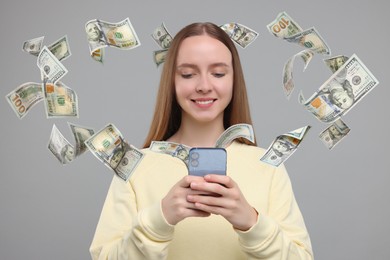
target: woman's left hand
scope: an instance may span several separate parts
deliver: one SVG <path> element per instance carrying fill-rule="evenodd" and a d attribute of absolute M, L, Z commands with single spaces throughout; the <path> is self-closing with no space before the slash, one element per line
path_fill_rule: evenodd
<path fill-rule="evenodd" d="M 233 225 L 234 228 L 243 231 L 250 229 L 257 221 L 258 213 L 246 200 L 238 186 L 229 176 L 211 174 L 204 177 L 205 182 L 192 182 L 190 185 L 191 189 L 201 191 L 215 193 L 217 196 L 191 195 L 186 196 L 188 201 L 194 203 L 196 208 L 203 211 L 222 216 Z"/>

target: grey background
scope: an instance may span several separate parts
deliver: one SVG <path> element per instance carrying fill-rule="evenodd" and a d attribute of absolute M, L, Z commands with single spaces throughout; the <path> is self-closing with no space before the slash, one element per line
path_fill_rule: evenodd
<path fill-rule="evenodd" d="M 261 36 L 246 49 L 239 49 L 247 82 L 255 131 L 260 146 L 267 147 L 276 136 L 309 124 L 313 127 L 299 149 L 286 163 L 298 202 L 303 213 L 311 238 L 316 259 L 390 259 L 389 235 L 390 230 L 389 189 L 390 176 L 386 166 L 390 148 L 387 99 L 390 95 L 388 73 L 388 10 L 386 1 L 197 1 L 79 1 L 78 5 L 71 1 L 8 1 L 0 3 L 1 60 L 0 95 L 1 137 L 0 212 L 0 259 L 90 259 L 88 250 L 113 173 L 90 153 L 86 153 L 68 165 L 62 166 L 46 147 L 54 123 L 73 144 L 73 139 L 67 121 L 99 130 L 109 122 L 118 127 L 129 142 L 138 147 L 142 145 L 152 117 L 161 68 L 157 69 L 152 59 L 152 51 L 160 49 L 149 35 L 163 20 L 173 36 L 183 26 L 196 21 L 211 21 L 217 24 L 239 22 L 257 31 Z M 284 10 L 305 29 L 314 25 L 332 49 L 332 55 L 342 54 L 349 56 L 355 52 L 381 83 L 343 118 L 351 130 L 350 134 L 330 152 L 317 136 L 326 126 L 298 105 L 296 89 L 290 101 L 286 100 L 281 85 L 283 63 L 302 48 L 273 37 L 265 26 Z M 48 45 L 66 34 L 69 38 L 72 56 L 63 63 L 70 72 L 61 80 L 78 93 L 80 118 L 46 119 L 44 104 L 39 102 L 22 120 L 18 119 L 4 97 L 24 82 L 40 82 L 40 76 L 35 57 L 21 51 L 22 43 L 26 40 L 45 35 L 44 43 Z M 107 47 L 104 65 L 90 59 L 84 27 L 86 21 L 96 18 L 112 22 L 118 22 L 129 17 L 143 45 L 129 52 Z M 306 71 L 302 73 L 303 63 L 297 59 L 293 76 L 296 87 L 310 97 L 331 74 L 322 62 L 323 56 L 316 55 Z"/>

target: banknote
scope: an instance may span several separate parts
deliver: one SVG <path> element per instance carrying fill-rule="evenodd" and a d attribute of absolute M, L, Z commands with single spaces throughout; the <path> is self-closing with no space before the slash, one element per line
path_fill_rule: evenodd
<path fill-rule="evenodd" d="M 94 51 L 91 53 L 91 57 L 95 60 L 101 63 L 103 63 L 104 55 L 104 49 L 102 48 L 100 49 L 98 49 Z"/>
<path fill-rule="evenodd" d="M 142 159 L 144 155 L 141 151 L 132 146 L 128 145 L 123 138 L 119 130 L 112 124 L 109 124 L 93 135 L 85 141 L 86 147 L 91 151 L 93 155 L 97 158 L 116 173 L 118 177 L 119 177 L 126 181 L 131 174 Z"/>
<path fill-rule="evenodd" d="M 305 64 L 303 71 L 305 71 L 312 58 L 314 54 L 312 51 L 308 50 L 304 50 L 292 56 L 285 64 L 283 70 L 283 86 L 284 92 L 288 100 L 290 98 L 291 94 L 294 89 L 293 76 L 293 65 L 296 57 L 298 57 L 298 56 L 302 58 Z"/>
<path fill-rule="evenodd" d="M 234 32 L 238 26 L 235 22 L 230 22 L 232 23 L 227 23 L 220 26 L 220 28 L 226 32 L 231 39 L 232 37 L 234 33 Z"/>
<path fill-rule="evenodd" d="M 165 59 L 168 52 L 168 49 L 161 49 L 163 50 L 158 50 L 153 52 L 153 57 L 154 61 L 157 66 L 157 67 L 161 64 L 165 62 Z"/>
<path fill-rule="evenodd" d="M 303 31 L 301 27 L 285 12 L 280 12 L 282 13 L 279 13 L 276 19 L 267 25 L 267 27 L 270 33 L 271 33 L 275 36 L 282 39 L 290 37 Z"/>
<path fill-rule="evenodd" d="M 330 123 L 336 120 L 341 116 L 344 115 L 375 87 L 379 82 L 358 57 L 354 54 L 319 88 L 319 90 L 315 93 L 314 93 L 306 102 L 301 92 L 299 99 L 300 103 L 319 120 L 326 123 Z"/>
<path fill-rule="evenodd" d="M 319 33 L 314 27 L 308 29 L 284 39 L 289 42 L 295 43 L 306 48 L 311 50 L 316 53 L 330 55 L 331 51 L 329 47 Z"/>
<path fill-rule="evenodd" d="M 68 39 L 67 35 L 65 35 L 50 45 L 49 44 L 48 48 L 59 61 L 62 61 L 66 59 L 71 56 L 71 53 Z"/>
<path fill-rule="evenodd" d="M 253 143 L 255 142 L 255 138 L 253 128 L 250 124 L 245 124 L 241 123 L 243 124 L 236 124 L 231 126 L 224 131 L 217 140 L 216 143 L 215 147 L 224 148 L 228 146 L 232 141 L 238 138 L 244 138 Z"/>
<path fill-rule="evenodd" d="M 90 51 L 91 55 L 95 50 L 109 46 L 110 46 L 125 50 L 132 49 L 141 45 L 136 33 L 128 17 L 122 21 L 115 23 L 108 22 L 97 19 L 90 20 L 86 23 L 85 28 L 89 44 Z"/>
<path fill-rule="evenodd" d="M 169 48 L 173 38 L 171 35 L 168 31 L 164 23 L 163 23 L 155 29 L 151 35 L 152 37 L 159 46 L 163 49 L 167 49 Z"/>
<path fill-rule="evenodd" d="M 151 151 L 163 153 L 173 156 L 181 160 L 187 165 L 188 165 L 189 156 L 189 151 L 191 147 L 185 145 L 172 142 L 160 141 L 152 141 L 152 142 L 149 148 Z"/>
<path fill-rule="evenodd" d="M 55 83 L 68 73 L 68 71 L 65 67 L 52 53 L 47 47 L 48 46 L 44 46 L 38 56 L 37 63 L 38 68 L 39 68 L 47 78 L 49 82 L 54 83 Z"/>
<path fill-rule="evenodd" d="M 319 137 L 325 146 L 330 150 L 337 144 L 350 132 L 350 128 L 340 119 L 338 119 L 331 124 L 323 131 L 319 134 Z"/>
<path fill-rule="evenodd" d="M 40 37 L 28 40 L 23 43 L 23 48 L 22 46 L 23 51 L 27 52 L 37 57 L 40 52 L 43 44 L 44 36 L 43 36 L 41 37 Z"/>
<path fill-rule="evenodd" d="M 72 89 L 68 87 L 59 80 L 56 84 L 50 83 L 44 83 L 45 106 L 48 118 L 59 117 L 78 117 L 78 101 L 76 93 Z"/>
<path fill-rule="evenodd" d="M 48 148 L 59 161 L 63 164 L 67 164 L 71 162 L 75 157 L 74 148 L 58 129 L 54 123 L 53 126 L 48 145 Z"/>
<path fill-rule="evenodd" d="M 250 44 L 258 37 L 258 33 L 255 31 L 244 25 L 237 23 L 226 23 L 228 24 L 221 25 L 220 28 L 225 31 L 232 40 L 237 43 L 240 47 L 245 48 Z"/>
<path fill-rule="evenodd" d="M 95 133 L 94 130 L 88 127 L 85 127 L 71 123 L 68 122 L 68 124 L 73 134 L 76 141 L 76 145 L 75 146 L 76 150 L 75 152 L 75 156 L 78 156 L 85 152 L 87 148 L 85 144 L 85 141 L 89 138 Z"/>
<path fill-rule="evenodd" d="M 311 127 L 310 125 L 303 127 L 282 135 L 276 137 L 265 153 L 260 159 L 260 161 L 264 162 L 277 167 L 278 166 L 289 158 L 297 149 L 297 148 L 302 141 Z"/>
<path fill-rule="evenodd" d="M 43 100 L 44 96 L 42 89 L 42 83 L 27 82 L 19 86 L 19 87 L 7 94 L 6 98 L 11 107 L 18 117 L 22 119 L 34 105 Z"/>
<path fill-rule="evenodd" d="M 254 41 L 258 37 L 258 33 L 248 27 L 241 24 L 236 23 L 236 27 L 231 38 L 234 41 L 240 46 L 243 48 L 245 48 Z"/>
<path fill-rule="evenodd" d="M 324 59 L 324 63 L 329 67 L 332 72 L 333 73 L 334 73 L 350 58 L 342 55 L 338 55 L 327 59 Z"/>
<path fill-rule="evenodd" d="M 144 157 L 144 153 L 135 147 L 131 145 L 128 145 L 125 141 L 125 151 L 124 155 L 115 169 L 116 174 L 122 179 L 127 182 L 129 178 L 139 164 L 143 158 Z"/>

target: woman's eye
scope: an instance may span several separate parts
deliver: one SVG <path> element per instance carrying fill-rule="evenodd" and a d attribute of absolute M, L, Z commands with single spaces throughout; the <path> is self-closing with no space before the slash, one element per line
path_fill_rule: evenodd
<path fill-rule="evenodd" d="M 226 75 L 224 74 L 226 73 L 213 73 L 214 76 L 218 78 L 220 78 Z"/>
<path fill-rule="evenodd" d="M 191 78 L 193 75 L 194 74 L 189 74 L 191 73 L 187 74 L 181 74 L 182 78 L 187 79 Z"/>

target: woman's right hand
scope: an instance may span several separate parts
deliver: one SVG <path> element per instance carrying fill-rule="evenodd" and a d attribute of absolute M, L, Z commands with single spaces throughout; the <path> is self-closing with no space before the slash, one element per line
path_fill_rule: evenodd
<path fill-rule="evenodd" d="M 211 214 L 197 209 L 193 203 L 188 201 L 187 198 L 188 195 L 214 195 L 212 194 L 205 194 L 205 192 L 196 191 L 190 188 L 191 183 L 196 183 L 205 182 L 204 177 L 192 176 L 187 175 L 183 178 L 173 186 L 166 196 L 162 200 L 162 210 L 165 218 L 169 224 L 174 225 L 178 223 L 182 220 L 188 217 L 207 217 Z"/>

